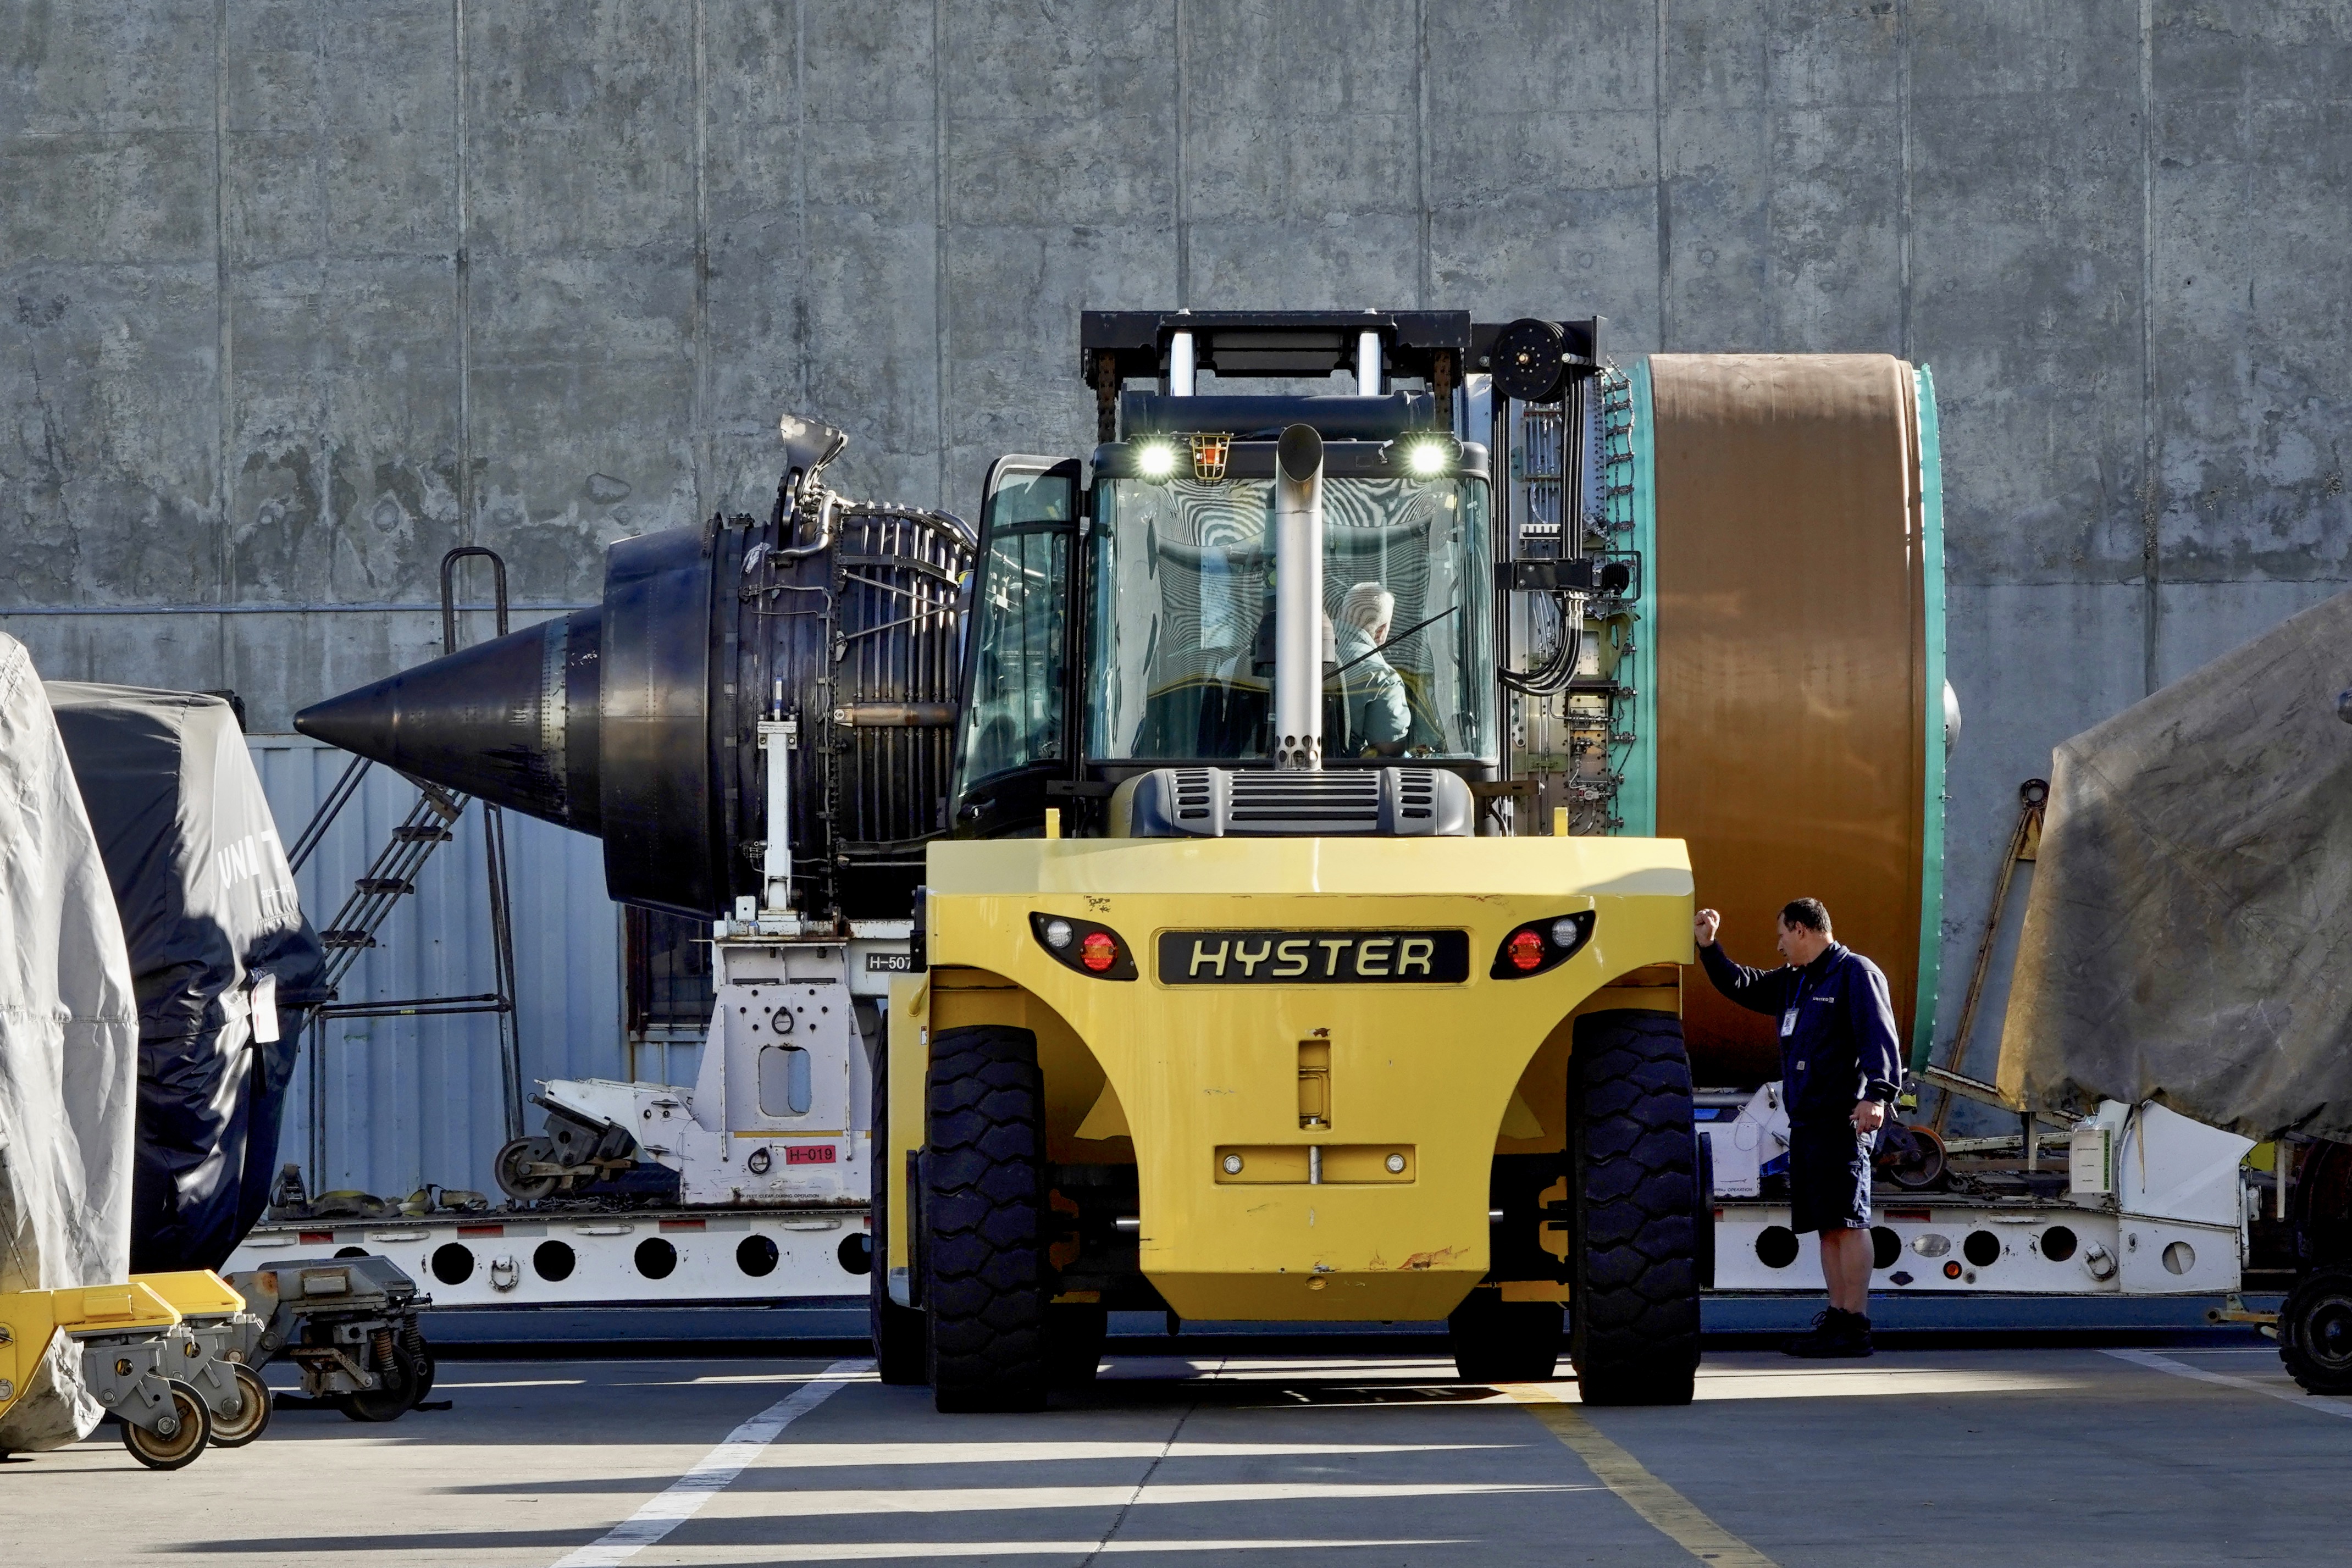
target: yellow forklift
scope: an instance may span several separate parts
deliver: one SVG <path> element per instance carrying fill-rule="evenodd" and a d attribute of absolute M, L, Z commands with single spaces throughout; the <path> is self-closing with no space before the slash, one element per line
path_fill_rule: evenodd
<path fill-rule="evenodd" d="M 887 1067 L 877 1078 L 874 1330 L 885 1380 L 929 1382 L 941 1409 L 1035 1408 L 1056 1380 L 1092 1376 L 1111 1309 L 1162 1308 L 1185 1319 L 1347 1322 L 1449 1319 L 1462 1374 L 1483 1379 L 1550 1376 L 1564 1334 L 1588 1402 L 1665 1404 L 1692 1396 L 1709 1211 L 1694 1137 L 1677 967 L 1691 960 L 1692 873 L 1678 841 L 1531 832 L 1503 779 L 1515 600 L 1537 595 L 1570 624 L 1634 587 L 1635 552 L 1586 552 L 1574 528 L 1541 559 L 1498 563 L 1494 444 L 1462 440 L 1460 386 L 1474 361 L 1511 400 L 1556 403 L 1600 372 L 1596 323 L 1519 322 L 1477 333 L 1462 312 L 1087 313 L 1081 361 L 1102 414 L 1087 484 L 1076 460 L 1003 458 L 988 478 L 970 616 L 950 841 L 932 844 L 917 914 L 919 965 L 893 984 Z M 1308 381 L 1353 372 L 1351 394 L 1204 391 L 1201 382 Z"/>

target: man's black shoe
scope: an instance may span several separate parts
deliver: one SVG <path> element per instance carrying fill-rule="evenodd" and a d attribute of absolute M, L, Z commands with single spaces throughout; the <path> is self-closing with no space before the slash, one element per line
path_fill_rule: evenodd
<path fill-rule="evenodd" d="M 1785 1354 L 1806 1359 L 1854 1359 L 1870 1357 L 1874 1353 L 1868 1317 L 1831 1307 L 1817 1316 L 1810 1333 L 1791 1339 L 1784 1346 Z"/>

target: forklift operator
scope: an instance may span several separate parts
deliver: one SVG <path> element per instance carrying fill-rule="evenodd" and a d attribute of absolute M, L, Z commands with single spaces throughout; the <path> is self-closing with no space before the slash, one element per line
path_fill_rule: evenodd
<path fill-rule="evenodd" d="M 1411 711 L 1402 679 L 1381 651 L 1391 634 L 1395 598 L 1378 582 L 1360 581 L 1347 588 L 1336 619 L 1334 644 L 1350 739 L 1377 756 L 1402 756 L 1411 726 Z"/>
<path fill-rule="evenodd" d="M 1745 1009 L 1778 1017 L 1783 1071 L 1783 1098 L 1790 1119 L 1789 1177 L 1793 1230 L 1816 1232 L 1830 1304 L 1809 1333 L 1788 1343 L 1788 1354 L 1810 1358 L 1870 1356 L 1871 1325 L 1865 1311 L 1873 1248 L 1869 1235 L 1872 1155 L 1900 1081 L 1901 1066 L 1887 983 L 1877 965 L 1833 940 L 1829 914 L 1817 899 L 1801 898 L 1783 906 L 1778 920 L 1778 948 L 1788 963 L 1770 971 L 1748 967 L 1728 959 L 1716 941 L 1721 915 L 1710 908 L 1696 912 L 1694 933 L 1706 973 L 1721 993 Z"/>

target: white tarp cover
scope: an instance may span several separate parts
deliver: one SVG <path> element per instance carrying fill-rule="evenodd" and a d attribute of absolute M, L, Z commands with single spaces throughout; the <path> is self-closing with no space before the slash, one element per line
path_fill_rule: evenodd
<path fill-rule="evenodd" d="M 2087 1114 L 2103 1097 L 2133 1105 L 2152 1100 L 2196 1121 L 2262 1140 L 2289 1130 L 2324 1136 L 2352 1136 L 2352 727 L 2336 717 L 2336 695 L 2352 683 L 2352 592 L 2325 601 L 2057 747 L 2045 822 L 2005 1018 L 1999 1082 L 2012 1102 L 2066 1115 Z"/>
<path fill-rule="evenodd" d="M 42 685 L 22 644 L 0 633 L 0 1292 L 122 1281 L 128 1274 L 137 1056 L 137 1015 L 125 944 L 110 885 Z M 81 1383 L 78 1346 L 60 1336 L 27 1387 L 0 1420 L 0 1450 L 31 1451 L 69 1444 L 93 1430 L 102 1412 Z"/>

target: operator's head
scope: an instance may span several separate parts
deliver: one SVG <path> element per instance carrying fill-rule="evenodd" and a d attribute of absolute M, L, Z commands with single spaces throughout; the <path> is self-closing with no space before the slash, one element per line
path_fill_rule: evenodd
<path fill-rule="evenodd" d="M 1339 621 L 1363 630 L 1374 643 L 1384 640 L 1393 617 L 1394 597 L 1377 582 L 1365 581 L 1353 584 L 1345 592 L 1339 612 Z"/>
<path fill-rule="evenodd" d="M 1815 960 L 1832 943 L 1832 923 L 1827 910 L 1820 900 L 1808 897 L 1796 899 L 1784 905 L 1778 917 L 1778 950 L 1791 963 L 1801 967 Z"/>

